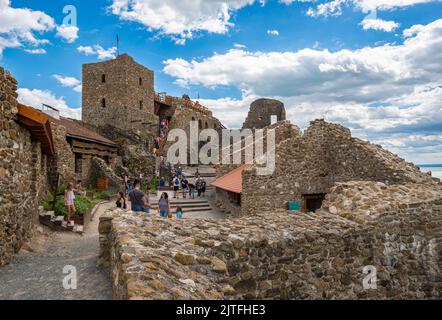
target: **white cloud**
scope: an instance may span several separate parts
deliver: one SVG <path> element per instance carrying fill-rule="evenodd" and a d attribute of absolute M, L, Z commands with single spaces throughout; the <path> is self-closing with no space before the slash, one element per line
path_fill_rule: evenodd
<path fill-rule="evenodd" d="M 233 45 L 233 47 L 238 49 L 242 49 L 246 48 L 246 46 L 242 44 L 236 43 Z"/>
<path fill-rule="evenodd" d="M 35 33 L 43 33 L 52 30 L 55 26 L 54 19 L 43 12 L 39 11 L 35 11 L 25 8 L 12 8 L 10 0 L 0 0 L 0 55 L 5 48 L 14 48 L 21 47 L 25 45 L 30 45 L 34 46 L 49 42 L 45 39 L 39 39 L 35 37 Z"/>
<path fill-rule="evenodd" d="M 393 21 L 387 21 L 380 19 L 364 19 L 360 24 L 363 28 L 365 30 L 371 30 L 369 29 L 375 30 L 388 32 L 392 32 L 400 26 L 400 24 Z"/>
<path fill-rule="evenodd" d="M 105 50 L 102 46 L 98 45 L 93 45 L 95 46 L 79 46 L 76 50 L 88 56 L 91 55 L 96 55 L 99 60 L 113 59 L 116 57 L 117 49 L 116 47 L 111 47 Z"/>
<path fill-rule="evenodd" d="M 267 34 L 270 35 L 275 36 L 279 36 L 279 31 L 277 30 L 267 30 Z"/>
<path fill-rule="evenodd" d="M 355 50 L 342 50 L 335 52 L 324 50 L 303 49 L 295 52 L 251 52 L 241 49 L 232 49 L 222 54 L 216 54 L 201 60 L 170 59 L 165 61 L 164 73 L 176 78 L 179 84 L 188 86 L 201 85 L 211 88 L 222 86 L 233 86 L 243 91 L 243 98 L 236 100 L 228 98 L 202 101 L 203 103 L 214 108 L 215 115 L 226 121 L 229 126 L 241 126 L 251 100 L 257 97 L 269 97 L 282 100 L 286 104 L 288 117 L 303 128 L 314 118 L 325 118 L 331 121 L 341 123 L 351 128 L 358 136 L 375 141 L 385 141 L 389 139 L 405 140 L 412 134 L 420 137 L 415 141 L 423 141 L 425 136 L 435 136 L 442 126 L 442 82 L 440 77 L 442 70 L 442 19 L 423 26 L 413 27 L 404 33 L 406 37 L 403 43 L 395 45 L 387 44 Z M 395 150 L 401 154 L 410 158 L 416 156 L 419 152 L 418 146 L 409 146 L 402 148 L 398 145 Z M 442 142 L 433 147 L 442 149 Z M 234 112 L 235 117 L 223 113 Z"/>
<path fill-rule="evenodd" d="M 48 52 L 44 49 L 40 48 L 38 49 L 25 49 L 24 51 L 31 54 L 45 54 Z"/>
<path fill-rule="evenodd" d="M 149 31 L 157 31 L 161 34 L 171 36 L 177 43 L 182 44 L 188 39 L 192 38 L 194 33 L 202 31 L 210 33 L 221 34 L 225 34 L 234 24 L 231 20 L 232 13 L 257 1 L 255 0 L 217 0 L 205 1 L 183 0 L 178 1 L 174 0 L 113 0 L 110 10 L 114 14 L 118 16 L 123 20 L 134 21 L 146 26 Z M 262 5 L 265 1 L 261 0 Z"/>
<path fill-rule="evenodd" d="M 57 36 L 61 38 L 68 43 L 72 43 L 79 38 L 78 37 L 79 28 L 77 26 L 59 25 L 61 26 L 57 26 Z"/>
<path fill-rule="evenodd" d="M 313 16 L 323 16 L 338 15 L 342 14 L 342 8 L 345 6 L 352 6 L 361 11 L 365 13 L 371 12 L 377 10 L 383 11 L 388 10 L 416 5 L 420 4 L 434 2 L 438 2 L 442 0 L 332 0 L 324 3 L 320 3 L 314 7 L 310 7 L 306 14 Z"/>
<path fill-rule="evenodd" d="M 59 110 L 61 115 L 67 117 L 77 119 L 81 119 L 81 110 L 79 107 L 78 109 L 70 108 L 63 97 L 56 97 L 50 90 L 45 90 L 22 88 L 17 89 L 18 97 L 18 101 L 23 104 L 31 106 L 37 109 L 41 109 L 43 103 L 51 106 Z"/>
<path fill-rule="evenodd" d="M 76 92 L 77 92 L 81 93 L 82 89 L 81 81 L 77 79 L 74 77 L 64 76 L 56 74 L 52 76 L 64 87 L 68 87 L 71 88 Z"/>
<path fill-rule="evenodd" d="M 32 10 L 28 8 L 12 8 L 10 0 L 0 0 L 0 56 L 5 48 L 22 48 L 30 53 L 37 54 L 43 53 L 42 48 L 38 48 L 39 46 L 50 43 L 47 39 L 40 37 L 44 34 L 56 30 L 58 36 L 68 42 L 72 42 L 77 38 L 78 28 L 74 27 L 58 26 L 53 18 L 42 11 Z"/>

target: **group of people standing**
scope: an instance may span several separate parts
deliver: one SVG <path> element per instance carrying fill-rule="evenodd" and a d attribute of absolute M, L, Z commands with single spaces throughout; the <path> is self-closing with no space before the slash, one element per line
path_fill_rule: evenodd
<path fill-rule="evenodd" d="M 127 203 L 127 197 L 131 203 L 131 211 L 136 212 L 142 212 L 150 215 L 150 208 L 149 189 L 144 192 L 141 189 L 141 180 L 136 178 L 133 182 L 129 179 L 126 179 L 126 192 L 117 192 L 116 208 L 126 209 L 128 208 Z M 160 216 L 165 217 L 171 217 L 171 213 L 169 199 L 167 192 L 163 192 L 158 202 L 158 209 Z M 176 211 L 176 217 L 180 218 L 184 218 L 184 213 L 182 207 L 177 206 Z"/>
<path fill-rule="evenodd" d="M 186 198 L 188 193 L 189 198 L 195 199 L 195 190 L 197 193 L 198 197 L 205 197 L 206 187 L 207 189 L 207 184 L 205 180 L 199 175 L 198 168 L 195 175 L 196 179 L 194 183 L 189 182 L 185 175 L 183 175 L 181 167 L 179 167 L 176 173 L 173 178 L 172 182 L 174 193 L 174 198 L 179 199 L 180 188 L 182 193 L 183 198 Z"/>

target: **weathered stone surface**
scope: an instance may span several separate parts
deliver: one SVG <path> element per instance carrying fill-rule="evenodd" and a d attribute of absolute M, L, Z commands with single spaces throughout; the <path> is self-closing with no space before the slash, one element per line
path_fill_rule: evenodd
<path fill-rule="evenodd" d="M 359 181 L 372 181 L 381 182 L 388 185 L 411 183 L 437 183 L 428 174 L 420 172 L 419 168 L 382 148 L 378 146 L 351 136 L 350 130 L 338 124 L 327 123 L 323 120 L 316 120 L 311 122 L 309 128 L 303 133 L 299 130 L 291 129 L 291 135 L 282 140 L 277 137 L 274 149 L 276 156 L 275 171 L 270 175 L 256 175 L 257 164 L 243 172 L 243 183 L 240 214 L 252 214 L 264 210 L 287 209 L 289 201 L 294 200 L 302 201 L 305 195 L 325 194 L 330 192 L 331 188 L 338 182 Z M 284 122 L 280 122 L 273 126 L 277 133 L 288 125 Z M 355 197 L 361 196 L 361 192 L 357 190 L 348 190 L 348 192 L 356 192 Z M 335 209 L 330 206 L 330 212 L 334 213 Z"/>
<path fill-rule="evenodd" d="M 40 144 L 32 140 L 28 131 L 16 122 L 17 104 L 16 81 L 11 74 L 0 67 L 0 93 L 4 99 L 0 99 L 0 266 L 10 262 L 26 240 L 30 237 L 33 226 L 38 217 L 38 207 L 42 198 L 47 194 L 46 170 L 47 166 L 47 157 L 42 154 Z"/>
<path fill-rule="evenodd" d="M 109 265 L 114 284 L 115 298 L 127 299 L 133 296 L 144 299 L 335 299 L 392 299 L 440 298 L 440 251 L 442 228 L 442 185 L 413 183 L 401 185 L 388 185 L 378 182 L 361 181 L 336 184 L 327 196 L 323 208 L 313 213 L 297 213 L 281 210 L 258 213 L 252 216 L 219 220 L 190 220 L 166 219 L 154 216 L 146 217 L 119 210 L 112 210 L 107 213 L 113 216 L 111 229 L 103 228 L 106 232 L 100 235 L 108 240 L 100 242 L 103 265 Z M 377 289 L 364 289 L 363 284 L 367 274 L 364 270 L 368 266 L 375 266 L 378 278 Z M 140 286 L 126 289 L 129 275 Z M 122 259 L 120 255 L 130 249 L 132 253 Z M 336 214 L 332 214 L 328 209 L 332 206 L 336 208 Z M 213 242 L 212 246 L 200 245 Z"/>
<path fill-rule="evenodd" d="M 277 100 L 271 99 L 266 99 L 262 98 L 255 101 L 251 104 L 249 112 L 247 117 L 243 125 L 243 130 L 244 128 L 257 129 L 261 129 L 271 125 L 271 116 L 276 116 L 278 121 L 282 121 L 286 120 L 286 114 L 285 109 L 283 103 Z"/>

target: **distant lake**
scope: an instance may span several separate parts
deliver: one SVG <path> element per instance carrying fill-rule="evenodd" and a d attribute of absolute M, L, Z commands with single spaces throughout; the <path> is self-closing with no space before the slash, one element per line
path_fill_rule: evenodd
<path fill-rule="evenodd" d="M 442 179 L 442 164 L 425 164 L 423 165 L 418 165 L 422 172 L 429 172 L 431 171 L 433 177 L 436 177 Z"/>

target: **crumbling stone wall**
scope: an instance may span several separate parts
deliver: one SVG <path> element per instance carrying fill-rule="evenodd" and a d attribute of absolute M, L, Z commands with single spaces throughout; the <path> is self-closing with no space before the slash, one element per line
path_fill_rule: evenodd
<path fill-rule="evenodd" d="M 257 129 L 261 129 L 271 125 L 271 116 L 276 116 L 278 122 L 286 120 L 286 112 L 283 103 L 277 100 L 271 99 L 267 99 L 263 98 L 255 101 L 251 104 L 249 112 L 247 117 L 243 125 L 243 130 L 244 128 Z"/>
<path fill-rule="evenodd" d="M 419 171 L 417 167 L 378 146 L 351 136 L 350 130 L 336 124 L 327 123 L 322 120 L 311 121 L 310 127 L 303 133 L 293 131 L 293 136 L 276 145 L 276 168 L 272 175 L 257 176 L 255 166 L 243 172 L 242 214 L 254 214 L 256 211 L 287 208 L 288 201 L 301 198 L 304 194 L 319 194 L 328 193 L 331 187 L 337 182 L 357 180 L 378 181 L 390 184 L 413 182 L 426 182 L 431 181 L 431 177 Z"/>
<path fill-rule="evenodd" d="M 50 158 L 48 171 L 49 170 L 51 176 L 55 177 L 58 172 L 59 176 L 59 180 L 60 184 L 66 183 L 70 181 L 74 181 L 76 179 L 75 168 L 75 155 L 73 151 L 71 146 L 66 139 L 67 131 L 66 127 L 55 122 L 52 120 L 50 121 L 54 144 L 55 151 L 55 155 Z"/>
<path fill-rule="evenodd" d="M 29 238 L 38 213 L 38 208 L 41 198 L 46 194 L 45 173 L 46 156 L 41 154 L 40 144 L 32 141 L 28 131 L 15 122 L 18 110 L 17 105 L 16 81 L 10 73 L 0 67 L 0 266 L 9 263 L 21 247 L 24 241 Z"/>
<path fill-rule="evenodd" d="M 378 182 L 350 182 L 336 185 L 327 197 L 326 206 L 315 213 L 297 213 L 281 210 L 233 219 L 215 220 L 184 220 L 142 216 L 119 210 L 111 210 L 101 219 L 100 226 L 101 264 L 110 268 L 116 298 L 123 299 L 361 299 L 404 299 L 441 298 L 442 287 L 439 280 L 441 264 L 442 188 L 437 184 L 388 185 Z M 365 286 L 367 269 L 376 271 L 376 289 Z"/>
<path fill-rule="evenodd" d="M 190 143 L 190 122 L 195 121 L 199 122 L 198 126 L 199 132 L 205 129 L 213 129 L 217 131 L 220 138 L 221 138 L 221 132 L 222 128 L 224 128 L 220 121 L 217 118 L 213 117 L 211 113 L 207 114 L 196 111 L 183 105 L 182 99 L 178 98 L 174 99 L 175 109 L 169 125 L 169 130 L 178 129 L 182 129 L 186 133 L 188 140 L 188 146 Z M 167 142 L 163 150 L 162 155 L 166 157 L 168 149 L 174 142 Z M 188 156 L 188 161 L 190 161 L 189 154 Z"/>
<path fill-rule="evenodd" d="M 98 179 L 109 179 L 109 184 L 108 189 L 116 192 L 120 191 L 124 191 L 125 183 L 123 178 L 117 175 L 111 167 L 107 165 L 105 161 L 98 157 L 94 157 L 91 161 L 91 167 L 89 179 L 89 183 L 96 187 Z"/>

